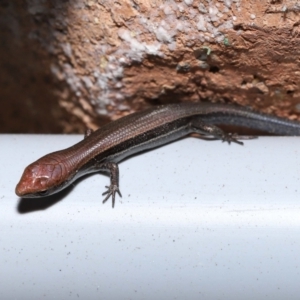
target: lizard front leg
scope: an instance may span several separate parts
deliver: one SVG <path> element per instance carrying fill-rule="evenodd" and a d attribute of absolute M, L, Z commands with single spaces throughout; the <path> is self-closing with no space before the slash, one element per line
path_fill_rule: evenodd
<path fill-rule="evenodd" d="M 117 164 L 112 162 L 106 162 L 98 165 L 97 168 L 99 171 L 109 173 L 110 177 L 110 186 L 106 186 L 107 189 L 108 190 L 101 195 L 106 195 L 105 199 L 103 200 L 103 204 L 104 203 L 108 200 L 111 195 L 112 197 L 112 207 L 114 207 L 115 203 L 115 196 L 117 192 L 121 198 L 122 197 L 121 193 L 119 189 L 119 183 L 118 185 L 119 179 L 119 169 Z"/>

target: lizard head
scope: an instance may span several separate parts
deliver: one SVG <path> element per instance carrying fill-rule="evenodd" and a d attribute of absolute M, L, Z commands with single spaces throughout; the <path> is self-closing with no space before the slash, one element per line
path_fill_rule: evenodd
<path fill-rule="evenodd" d="M 66 169 L 64 165 L 56 159 L 50 155 L 46 155 L 33 163 L 26 167 L 20 180 L 16 187 L 15 191 L 18 196 L 25 198 L 30 198 L 47 196 L 55 193 L 61 190 L 65 185 L 66 181 L 65 179 Z"/>

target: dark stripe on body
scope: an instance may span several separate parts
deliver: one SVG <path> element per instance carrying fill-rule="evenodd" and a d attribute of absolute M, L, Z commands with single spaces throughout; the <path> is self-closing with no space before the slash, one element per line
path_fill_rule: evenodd
<path fill-rule="evenodd" d="M 158 147 L 165 144 L 180 138 L 190 133 L 191 129 L 189 124 L 190 118 L 183 118 L 177 120 L 170 123 L 164 124 L 161 126 L 131 138 L 126 141 L 116 145 L 109 149 L 98 155 L 93 159 L 86 163 L 81 169 L 85 174 L 88 169 L 91 172 L 95 172 L 100 169 L 94 168 L 95 164 L 108 161 L 117 163 L 127 157 L 140 152 Z"/>

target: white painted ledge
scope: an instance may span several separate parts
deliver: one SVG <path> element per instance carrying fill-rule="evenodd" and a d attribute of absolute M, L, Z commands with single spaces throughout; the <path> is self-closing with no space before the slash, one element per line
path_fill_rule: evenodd
<path fill-rule="evenodd" d="M 108 177 L 96 174 L 81 181 L 71 190 L 49 199 L 20 200 L 13 192 L 25 166 L 46 153 L 67 147 L 80 140 L 83 136 L 41 135 L 0 135 L 1 147 L 0 241 L 1 299 L 199 299 L 299 299 L 300 287 L 300 138 L 265 137 L 245 142 L 245 146 L 229 145 L 217 141 L 209 142 L 190 137 L 120 163 L 120 186 L 123 196 L 121 204 L 117 199 L 115 210 L 111 208 L 111 203 L 102 204 L 102 193 L 109 182 Z"/>

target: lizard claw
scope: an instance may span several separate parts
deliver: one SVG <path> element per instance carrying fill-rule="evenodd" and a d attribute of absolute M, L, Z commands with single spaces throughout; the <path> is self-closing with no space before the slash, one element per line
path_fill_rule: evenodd
<path fill-rule="evenodd" d="M 121 198 L 122 196 L 118 186 L 116 185 L 111 185 L 109 186 L 105 186 L 107 189 L 108 190 L 101 195 L 107 195 L 103 201 L 104 204 L 107 200 L 108 200 L 111 195 L 112 197 L 112 206 L 114 209 L 115 201 L 115 196 L 117 192 Z"/>
<path fill-rule="evenodd" d="M 228 133 L 229 134 L 224 134 L 222 137 L 222 141 L 224 142 L 228 142 L 229 145 L 232 142 L 234 142 L 240 145 L 241 145 L 245 144 L 237 139 L 238 138 L 240 137 L 236 134 Z"/>

